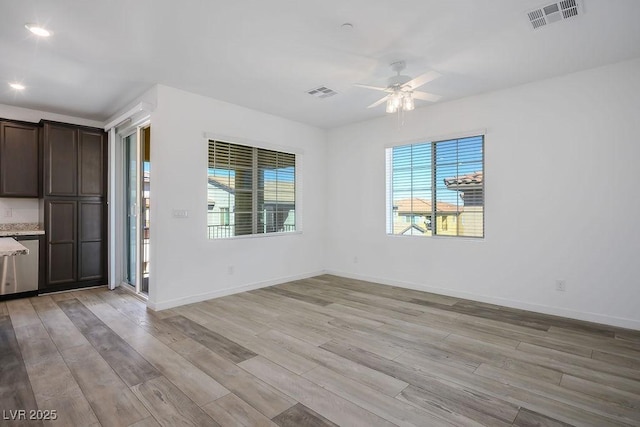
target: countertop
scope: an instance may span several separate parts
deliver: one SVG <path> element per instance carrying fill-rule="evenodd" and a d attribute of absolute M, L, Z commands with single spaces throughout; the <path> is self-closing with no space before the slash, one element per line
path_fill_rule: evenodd
<path fill-rule="evenodd" d="M 42 224 L 36 223 L 7 223 L 5 224 L 0 224 L 0 237 L 12 236 L 31 235 L 44 235 L 45 233 Z"/>
<path fill-rule="evenodd" d="M 5 237 L 0 239 L 0 256 L 4 256 L 25 255 L 29 254 L 29 250 L 24 246 L 12 238 Z"/>

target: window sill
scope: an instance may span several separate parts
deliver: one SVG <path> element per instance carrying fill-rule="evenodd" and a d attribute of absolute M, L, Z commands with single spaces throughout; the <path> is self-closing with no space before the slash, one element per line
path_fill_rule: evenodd
<path fill-rule="evenodd" d="M 235 236 L 231 237 L 206 239 L 208 241 L 214 242 L 223 241 L 241 240 L 259 238 L 264 238 L 295 235 L 300 235 L 303 233 L 300 229 L 295 231 L 283 232 L 266 233 Z"/>
<path fill-rule="evenodd" d="M 484 242 L 486 240 L 486 236 L 482 237 L 462 236 L 454 236 L 440 235 L 430 236 L 412 235 L 390 234 L 386 233 L 385 236 L 391 238 L 421 238 L 427 240 L 435 239 L 436 240 L 466 241 L 480 242 Z"/>

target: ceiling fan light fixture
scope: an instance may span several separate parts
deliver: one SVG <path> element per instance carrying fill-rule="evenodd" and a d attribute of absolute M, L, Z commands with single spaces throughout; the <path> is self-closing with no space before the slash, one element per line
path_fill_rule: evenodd
<path fill-rule="evenodd" d="M 51 32 L 45 28 L 36 24 L 28 23 L 24 25 L 26 29 L 27 29 L 32 33 L 40 37 L 46 38 L 47 37 L 51 36 Z"/>
<path fill-rule="evenodd" d="M 21 91 L 25 89 L 26 87 L 22 84 L 18 82 L 10 82 L 9 85 L 12 89 L 19 91 Z"/>
<path fill-rule="evenodd" d="M 402 103 L 402 107 L 403 111 L 409 111 L 414 110 L 415 106 L 413 98 L 411 94 L 412 93 L 407 93 L 403 96 Z"/>
<path fill-rule="evenodd" d="M 400 109 L 402 109 L 402 97 L 400 93 L 396 92 L 389 96 L 387 101 L 386 112 L 390 113 L 394 113 L 398 111 Z"/>
<path fill-rule="evenodd" d="M 389 113 L 393 113 L 397 112 L 398 109 L 392 98 L 390 97 L 387 101 L 386 108 L 386 112 Z"/>

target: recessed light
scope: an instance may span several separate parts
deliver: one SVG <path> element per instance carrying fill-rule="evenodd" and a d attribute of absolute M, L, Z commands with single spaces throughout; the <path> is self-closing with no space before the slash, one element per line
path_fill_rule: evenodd
<path fill-rule="evenodd" d="M 26 23 L 24 27 L 34 34 L 40 37 L 49 37 L 51 34 L 51 32 L 45 28 L 35 24 Z"/>
<path fill-rule="evenodd" d="M 20 91 L 25 89 L 25 86 L 19 83 L 13 82 L 15 83 L 9 83 L 9 86 L 14 89 L 16 90 L 20 90 Z"/>
<path fill-rule="evenodd" d="M 354 30 L 354 26 L 352 23 L 346 22 L 341 25 L 341 29 L 346 32 L 350 32 Z"/>

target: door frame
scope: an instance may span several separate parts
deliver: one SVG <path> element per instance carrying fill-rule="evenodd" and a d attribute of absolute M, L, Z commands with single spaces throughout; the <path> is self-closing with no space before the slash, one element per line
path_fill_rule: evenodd
<path fill-rule="evenodd" d="M 136 132 L 137 136 L 138 157 L 140 153 L 140 137 L 141 129 L 151 126 L 150 112 L 136 107 L 131 116 L 124 119 L 117 125 L 112 125 L 109 129 L 109 155 L 110 159 L 109 166 L 109 249 L 109 290 L 118 287 L 131 291 L 147 300 L 148 296 L 139 292 L 140 288 L 141 260 L 137 254 L 137 283 L 135 290 L 125 281 L 126 275 L 126 267 L 125 234 L 126 222 L 125 218 L 126 212 L 125 193 L 126 189 L 124 173 L 125 163 L 125 149 L 124 142 L 126 137 Z M 138 254 L 141 249 L 141 230 L 139 229 L 138 238 Z M 140 194 L 141 181 L 138 185 L 138 194 Z M 149 290 L 152 286 L 152 277 L 150 277 Z M 137 214 L 138 223 L 141 215 Z M 137 168 L 142 169 L 141 164 Z"/>

